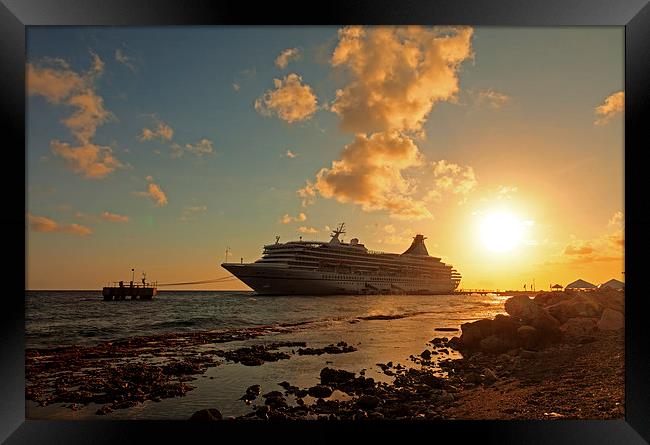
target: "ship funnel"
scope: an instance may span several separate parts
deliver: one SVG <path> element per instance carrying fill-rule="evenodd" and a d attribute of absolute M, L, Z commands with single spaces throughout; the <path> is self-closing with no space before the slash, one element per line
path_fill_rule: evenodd
<path fill-rule="evenodd" d="M 411 245 L 402 255 L 412 255 L 429 256 L 427 249 L 424 243 L 425 238 L 422 234 L 417 234 L 414 239 Z"/>

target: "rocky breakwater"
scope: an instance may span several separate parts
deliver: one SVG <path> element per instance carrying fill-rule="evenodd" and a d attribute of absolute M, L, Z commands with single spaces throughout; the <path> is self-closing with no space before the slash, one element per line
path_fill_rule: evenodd
<path fill-rule="evenodd" d="M 569 342 L 586 343 L 592 341 L 594 332 L 598 330 L 608 331 L 622 329 L 624 325 L 624 292 L 605 289 L 588 292 L 540 292 L 532 299 L 525 295 L 519 295 L 509 298 L 504 305 L 507 315 L 499 314 L 493 319 L 484 319 L 461 325 L 462 336 L 453 338 L 448 342 L 458 350 L 470 352 L 477 351 L 496 354 L 507 353 L 514 355 L 519 351 L 537 351 L 564 341 Z"/>

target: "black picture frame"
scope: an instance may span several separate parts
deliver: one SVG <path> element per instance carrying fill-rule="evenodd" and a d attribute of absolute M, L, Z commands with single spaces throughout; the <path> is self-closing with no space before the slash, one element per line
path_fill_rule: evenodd
<path fill-rule="evenodd" d="M 2 127 L 14 143 L 4 143 L 5 169 L 1 177 L 6 204 L 0 218 L 5 237 L 4 295 L 1 301 L 0 382 L 0 439 L 12 443 L 126 443 L 164 439 L 178 441 L 214 440 L 223 440 L 223 432 L 233 432 L 241 438 L 265 439 L 275 435 L 280 441 L 296 436 L 293 431 L 299 428 L 303 440 L 336 440 L 354 430 L 362 430 L 364 435 L 401 438 L 406 433 L 425 433 L 429 440 L 442 440 L 442 434 L 460 443 L 467 439 L 504 443 L 650 443 L 650 324 L 646 320 L 647 298 L 642 288 L 644 276 L 644 251 L 648 245 L 650 216 L 643 198 L 646 165 L 641 158 L 650 145 L 644 118 L 650 102 L 650 6 L 647 0 L 403 0 L 350 0 L 313 4 L 292 1 L 257 3 L 240 2 L 116 0 L 0 0 L 0 79 Z M 625 420 L 486 421 L 402 422 L 361 423 L 351 424 L 324 422 L 281 424 L 254 422 L 224 422 L 202 423 L 159 421 L 25 421 L 24 289 L 18 289 L 16 277 L 25 276 L 25 239 L 12 234 L 25 229 L 26 195 L 17 193 L 18 184 L 25 184 L 25 155 L 18 147 L 25 146 L 25 44 L 26 26 L 100 25 L 139 26 L 166 25 L 263 25 L 288 25 L 395 24 L 458 24 L 492 26 L 625 26 L 625 213 L 627 246 L 625 262 L 626 280 L 626 332 Z"/>

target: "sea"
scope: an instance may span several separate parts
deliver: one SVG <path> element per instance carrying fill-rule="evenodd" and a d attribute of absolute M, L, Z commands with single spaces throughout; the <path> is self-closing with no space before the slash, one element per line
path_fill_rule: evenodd
<path fill-rule="evenodd" d="M 460 335 L 460 331 L 436 331 L 436 328 L 459 329 L 462 323 L 491 317 L 504 312 L 504 303 L 508 296 L 494 295 L 352 295 L 330 296 L 260 296 L 252 292 L 218 291 L 162 291 L 150 301 L 104 301 L 99 291 L 27 291 L 26 296 L 25 331 L 27 348 L 48 348 L 69 345 L 91 345 L 122 338 L 172 333 L 283 327 L 264 336 L 220 345 L 235 348 L 274 341 L 305 341 L 308 347 L 320 347 L 344 341 L 358 349 L 354 352 L 334 355 L 300 356 L 252 367 L 225 361 L 207 372 L 192 384 L 197 388 L 180 398 L 166 399 L 158 403 L 146 402 L 130 409 L 116 410 L 108 416 L 94 416 L 97 405 L 74 411 L 63 407 L 51 406 L 39 407 L 29 401 L 27 407 L 28 419 L 93 419 L 100 418 L 133 419 L 186 419 L 195 411 L 205 408 L 217 408 L 226 416 L 235 416 L 247 413 L 251 409 L 239 399 L 249 385 L 261 384 L 264 392 L 283 389 L 276 384 L 285 381 L 304 388 L 317 384 L 320 370 L 326 366 L 357 372 L 362 371 L 380 381 L 390 380 L 376 364 L 391 361 L 409 366 L 409 355 L 420 355 L 433 338 Z"/>

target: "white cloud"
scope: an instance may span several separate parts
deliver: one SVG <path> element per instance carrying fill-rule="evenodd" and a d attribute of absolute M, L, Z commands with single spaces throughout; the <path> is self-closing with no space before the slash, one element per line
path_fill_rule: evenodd
<path fill-rule="evenodd" d="M 119 48 L 115 50 L 115 60 L 120 63 L 128 67 L 131 71 L 135 71 L 136 69 L 133 58 L 126 56 L 123 51 Z"/>

